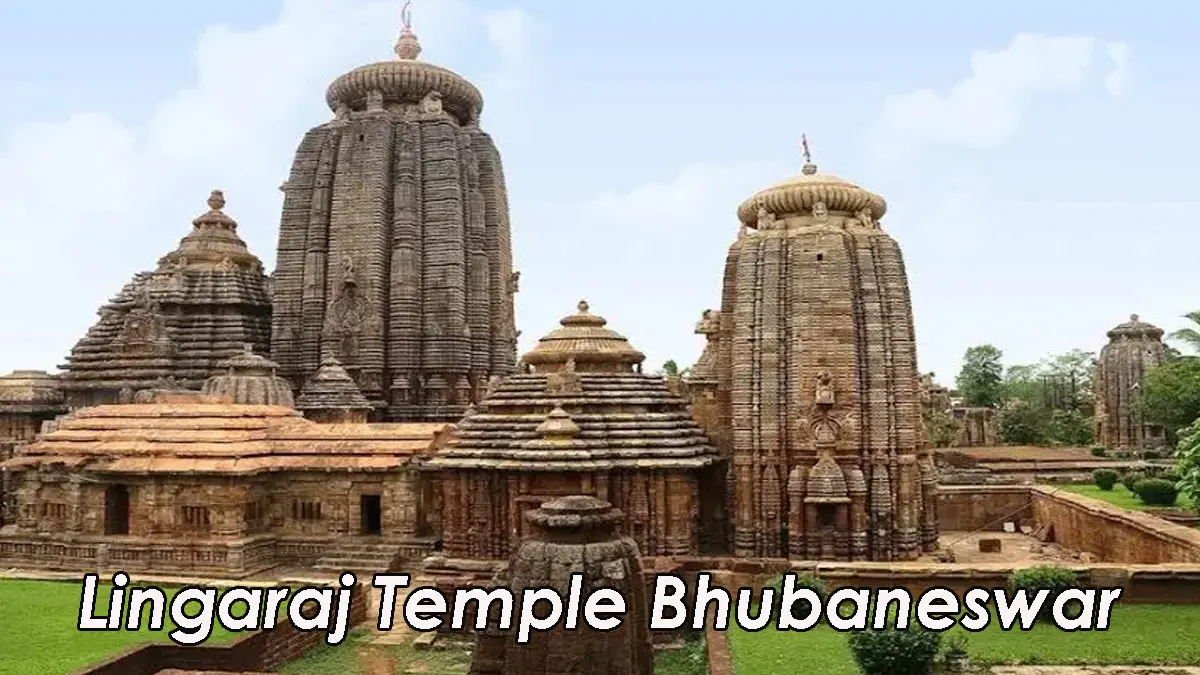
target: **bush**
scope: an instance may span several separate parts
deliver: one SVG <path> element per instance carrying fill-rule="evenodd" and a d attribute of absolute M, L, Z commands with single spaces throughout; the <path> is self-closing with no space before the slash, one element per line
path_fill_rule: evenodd
<path fill-rule="evenodd" d="M 939 649 L 941 635 L 911 623 L 908 629 L 898 630 L 893 627 L 877 630 L 856 631 L 849 636 L 848 643 L 855 661 L 864 675 L 928 675 L 932 673 Z"/>
<path fill-rule="evenodd" d="M 1146 505 L 1170 507 L 1175 505 L 1178 497 L 1178 490 L 1174 482 L 1158 478 L 1146 478 L 1136 482 L 1134 492 Z"/>
<path fill-rule="evenodd" d="M 1095 457 L 1107 457 L 1109 453 L 1107 449 L 1103 446 L 1095 445 L 1090 448 L 1091 454 Z"/>
<path fill-rule="evenodd" d="M 1143 480 L 1146 476 L 1142 471 L 1128 471 L 1123 474 L 1121 478 L 1121 482 L 1127 490 L 1136 494 L 1136 490 L 1135 488 L 1138 481 Z"/>
<path fill-rule="evenodd" d="M 795 589 L 806 588 L 813 590 L 822 599 L 828 598 L 828 585 L 822 578 L 810 573 L 797 574 L 794 585 Z M 766 586 L 775 590 L 775 603 L 773 609 L 773 615 L 777 621 L 781 609 L 784 575 L 777 575 Z M 807 600 L 800 599 L 793 604 L 791 610 L 793 615 L 797 617 L 807 617 L 812 610 Z"/>
<path fill-rule="evenodd" d="M 1102 490 L 1107 491 L 1111 491 L 1117 482 L 1120 476 L 1116 471 L 1109 469 L 1098 469 L 1093 472 L 1093 478 L 1096 485 Z"/>
<path fill-rule="evenodd" d="M 1040 590 L 1049 590 L 1050 592 L 1044 603 L 1040 607 L 1039 618 L 1045 619 L 1051 617 L 1054 600 L 1064 591 L 1076 585 L 1075 573 L 1068 569 L 1052 565 L 1043 565 L 1012 572 L 1009 576 L 1008 581 L 1009 590 L 1014 593 L 1024 589 L 1031 602 Z"/>

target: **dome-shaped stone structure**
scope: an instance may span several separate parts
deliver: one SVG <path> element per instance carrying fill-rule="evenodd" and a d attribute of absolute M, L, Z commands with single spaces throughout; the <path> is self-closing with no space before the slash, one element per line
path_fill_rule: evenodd
<path fill-rule="evenodd" d="M 719 456 L 680 398 L 671 392 L 663 377 L 639 372 L 644 356 L 581 302 L 576 313 L 566 317 L 522 359 L 528 369 L 497 382 L 471 414 L 459 422 L 454 439 L 423 467 L 436 472 L 443 496 L 443 549 L 448 558 L 506 558 L 517 545 L 525 522 L 522 513 L 555 496 L 586 493 L 613 503 L 628 515 L 629 532 L 647 555 L 681 555 L 691 553 L 722 535 L 724 472 Z"/>
<path fill-rule="evenodd" d="M 237 233 L 237 223 L 224 212 L 225 197 L 218 189 L 208 199 L 209 210 L 193 220 L 192 228 L 175 250 L 161 258 L 155 271 L 138 274 L 100 313 L 100 319 L 73 348 L 60 383 L 72 407 L 132 401 L 137 391 L 178 387 L 196 392 L 210 376 L 221 373 L 223 360 L 240 354 L 247 343 L 260 353 L 269 351 L 271 302 L 261 260 L 251 254 Z"/>
<path fill-rule="evenodd" d="M 1108 342 L 1099 353 L 1094 383 L 1095 403 L 1096 437 L 1098 443 L 1112 450 L 1127 451 L 1162 446 L 1169 442 L 1163 428 L 1144 419 L 1139 406 L 1147 372 L 1164 361 L 1165 347 L 1162 341 L 1164 330 L 1142 320 L 1134 313 L 1128 321 L 1117 325 L 1107 332 Z"/>
<path fill-rule="evenodd" d="M 201 390 L 203 395 L 227 398 L 236 404 L 293 407 L 293 397 L 291 384 L 276 375 L 277 365 L 269 359 L 253 353 L 253 345 L 246 344 L 243 353 L 219 363 L 225 372 L 207 379 Z"/>
<path fill-rule="evenodd" d="M 368 413 L 372 410 L 372 406 L 362 393 L 354 380 L 335 357 L 327 357 L 316 374 L 305 383 L 296 402 L 296 408 L 302 411 L 306 418 L 323 423 L 362 423 L 367 421 Z"/>
<path fill-rule="evenodd" d="M 271 357 L 281 366 L 280 375 L 296 384 L 306 382 L 317 372 L 325 355 L 336 355 L 372 405 L 376 416 L 391 421 L 455 421 L 482 395 L 490 378 L 512 373 L 517 359 L 514 301 L 519 276 L 512 269 L 511 237 L 505 179 L 497 146 L 478 126 L 483 100 L 474 85 L 447 69 L 417 59 L 420 49 L 405 12 L 405 24 L 393 60 L 361 66 L 334 80 L 325 96 L 335 118 L 310 130 L 300 143 L 287 181 L 278 244 Z"/>
<path fill-rule="evenodd" d="M 727 254 L 721 310 L 715 318 L 717 420 L 707 428 L 729 429 L 729 436 L 717 436 L 732 461 L 734 551 L 738 556 L 870 560 L 912 559 L 937 547 L 936 480 L 932 459 L 923 441 L 914 329 L 904 261 L 897 243 L 878 226 L 887 206 L 882 198 L 841 178 L 820 173 L 809 158 L 805 141 L 805 165 L 800 175 L 758 192 L 738 208 L 742 230 Z M 849 485 L 870 487 L 860 494 Z"/>
<path fill-rule="evenodd" d="M 510 588 L 519 602 L 525 589 L 553 588 L 563 597 L 570 595 L 572 574 L 583 574 L 582 590 L 584 597 L 593 590 L 604 588 L 616 590 L 624 599 L 627 612 L 615 629 L 601 632 L 581 623 L 575 630 L 554 630 L 534 633 L 526 644 L 515 644 L 510 631 L 498 630 L 494 616 L 486 633 L 478 636 L 472 675 L 503 675 L 519 673 L 537 673 L 541 675 L 651 675 L 653 668 L 653 649 L 649 631 L 648 602 L 640 562 L 640 551 L 634 540 L 616 534 L 623 515 L 608 503 L 591 496 L 580 495 L 556 498 L 525 514 L 535 533 L 512 555 L 508 568 L 499 575 L 495 584 Z"/>

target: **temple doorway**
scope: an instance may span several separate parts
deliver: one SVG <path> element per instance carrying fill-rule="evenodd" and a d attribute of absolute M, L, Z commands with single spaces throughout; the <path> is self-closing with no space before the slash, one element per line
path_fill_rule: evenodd
<path fill-rule="evenodd" d="M 381 495 L 361 495 L 360 500 L 361 522 L 361 533 L 364 535 L 376 536 L 381 534 L 382 528 Z"/>
<path fill-rule="evenodd" d="M 129 533 L 129 492 L 127 487 L 123 485 L 114 485 L 107 488 L 105 494 L 105 535 L 124 535 Z"/>

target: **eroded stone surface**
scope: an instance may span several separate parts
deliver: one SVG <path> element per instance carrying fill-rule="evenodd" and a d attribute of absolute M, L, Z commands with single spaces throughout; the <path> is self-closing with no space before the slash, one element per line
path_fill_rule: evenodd
<path fill-rule="evenodd" d="M 1138 404 L 1145 381 L 1146 372 L 1162 362 L 1164 356 L 1163 329 L 1142 321 L 1136 314 L 1131 316 L 1129 321 L 1116 326 L 1108 332 L 1109 342 L 1100 350 L 1094 384 L 1095 401 L 1096 438 L 1098 443 L 1112 450 L 1125 451 L 1165 445 L 1166 441 L 1163 428 L 1143 420 Z"/>

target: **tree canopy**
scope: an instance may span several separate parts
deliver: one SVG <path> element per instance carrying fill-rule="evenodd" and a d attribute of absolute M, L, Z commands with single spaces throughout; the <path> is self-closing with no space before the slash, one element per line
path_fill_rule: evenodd
<path fill-rule="evenodd" d="M 962 368 L 956 379 L 956 388 L 966 404 L 972 407 L 998 407 L 1003 400 L 1003 378 L 1002 351 L 989 343 L 968 348 L 964 354 Z"/>

